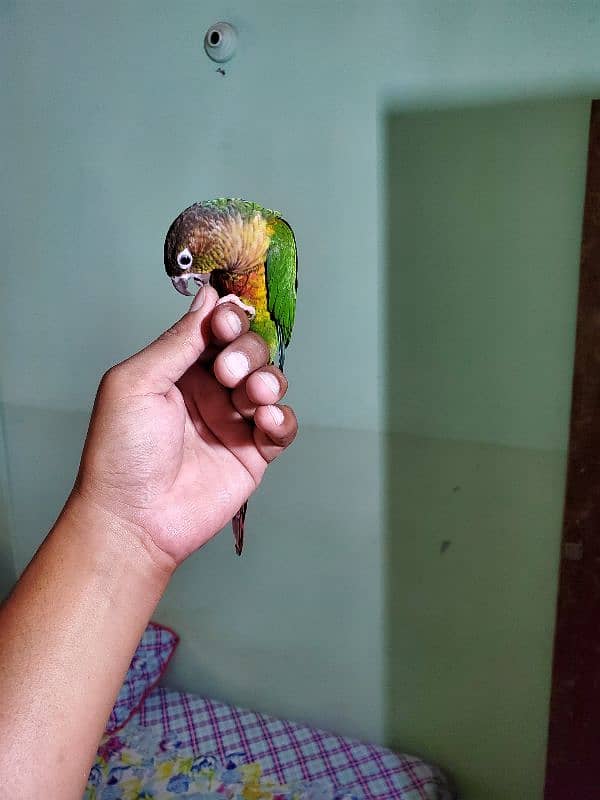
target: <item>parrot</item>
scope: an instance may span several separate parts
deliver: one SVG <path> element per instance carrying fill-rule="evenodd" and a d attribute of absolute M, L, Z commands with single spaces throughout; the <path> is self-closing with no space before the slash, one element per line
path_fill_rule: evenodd
<path fill-rule="evenodd" d="M 178 292 L 189 296 L 188 283 L 191 278 L 199 286 L 210 283 L 219 295 L 218 303 L 233 302 L 250 315 L 250 330 L 260 335 L 269 347 L 270 362 L 283 370 L 286 350 L 290 342 L 295 319 L 298 282 L 297 277 L 298 262 L 296 241 L 292 228 L 279 213 L 252 202 L 236 198 L 220 198 L 195 203 L 180 213 L 169 227 L 164 244 L 164 263 L 167 274 Z M 235 515 L 232 522 L 236 555 L 242 554 L 247 506 L 246 501 Z"/>

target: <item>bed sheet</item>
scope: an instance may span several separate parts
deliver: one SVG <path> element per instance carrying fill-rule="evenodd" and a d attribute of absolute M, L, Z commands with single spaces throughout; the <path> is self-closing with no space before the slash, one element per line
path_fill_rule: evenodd
<path fill-rule="evenodd" d="M 337 790 L 344 791 L 366 800 L 455 800 L 455 794 L 440 770 L 416 757 L 396 753 L 381 747 L 345 738 L 301 724 L 275 718 L 210 699 L 159 687 L 151 692 L 129 724 L 149 729 L 173 746 L 196 755 L 211 756 L 224 765 L 232 754 L 246 763 L 259 763 L 264 777 L 283 783 L 327 781 Z M 127 725 L 121 733 L 127 735 Z"/>

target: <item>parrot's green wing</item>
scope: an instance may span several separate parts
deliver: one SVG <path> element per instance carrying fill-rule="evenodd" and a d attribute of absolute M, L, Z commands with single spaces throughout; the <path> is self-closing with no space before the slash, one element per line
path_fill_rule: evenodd
<path fill-rule="evenodd" d="M 265 267 L 266 271 L 267 307 L 276 326 L 279 340 L 278 356 L 280 369 L 284 366 L 285 351 L 290 341 L 295 318 L 297 286 L 297 251 L 295 239 L 292 229 L 284 219 L 277 218 L 273 224 L 273 231 L 268 249 Z"/>

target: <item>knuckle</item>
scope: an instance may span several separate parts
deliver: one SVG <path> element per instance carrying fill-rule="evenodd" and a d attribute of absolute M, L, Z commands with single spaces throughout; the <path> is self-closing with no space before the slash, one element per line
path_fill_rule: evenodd
<path fill-rule="evenodd" d="M 122 364 L 118 364 L 111 367 L 105 372 L 100 381 L 100 389 L 103 391 L 111 391 L 121 383 L 123 370 L 124 368 Z"/>
<path fill-rule="evenodd" d="M 268 359 L 270 354 L 269 349 L 264 339 L 258 334 L 254 332 L 249 332 L 245 335 L 248 337 L 248 341 L 252 342 L 252 346 L 256 348 L 257 351 L 263 359 Z"/>
<path fill-rule="evenodd" d="M 175 344 L 175 352 L 182 354 L 187 360 L 193 360 L 198 355 L 197 350 L 197 346 L 187 326 L 180 320 L 167 329 L 159 336 L 157 341 L 167 346 L 165 349 L 167 353 L 173 351 Z"/>
<path fill-rule="evenodd" d="M 102 392 L 115 397 L 122 397 L 130 394 L 134 391 L 137 382 L 136 373 L 127 361 L 110 368 L 105 374 L 102 379 L 100 388 Z"/>
<path fill-rule="evenodd" d="M 181 339 L 179 346 L 179 349 L 182 355 L 185 357 L 186 361 L 193 361 L 198 355 L 197 351 L 197 347 L 193 339 L 188 336 L 186 336 Z"/>

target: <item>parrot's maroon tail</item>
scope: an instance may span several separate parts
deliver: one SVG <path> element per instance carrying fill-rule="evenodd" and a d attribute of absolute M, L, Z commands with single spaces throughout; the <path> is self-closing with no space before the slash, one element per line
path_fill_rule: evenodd
<path fill-rule="evenodd" d="M 246 501 L 232 519 L 232 523 L 235 545 L 235 551 L 238 556 L 242 554 L 244 539 L 244 530 L 247 507 L 248 503 Z"/>

